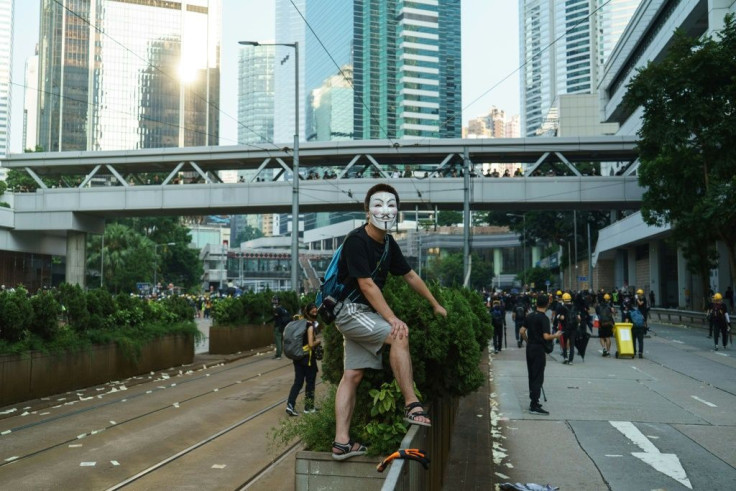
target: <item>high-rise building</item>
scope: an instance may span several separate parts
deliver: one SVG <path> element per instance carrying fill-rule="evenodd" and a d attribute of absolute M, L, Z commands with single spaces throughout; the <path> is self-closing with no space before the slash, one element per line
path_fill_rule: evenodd
<path fill-rule="evenodd" d="M 276 0 L 276 36 L 279 43 L 300 42 L 300 137 L 305 140 L 461 137 L 461 111 L 460 0 L 355 0 L 351 2 L 328 3 L 315 0 Z M 277 50 L 276 65 L 275 141 L 290 141 L 294 131 L 293 109 L 294 67 L 288 61 L 294 50 L 283 46 Z"/>
<path fill-rule="evenodd" d="M 45 151 L 129 149 L 217 144 L 219 129 L 219 61 L 221 18 L 221 0 L 68 0 L 64 2 L 42 0 L 40 26 L 39 71 L 39 144 Z"/>
<path fill-rule="evenodd" d="M 274 130 L 274 62 L 275 46 L 251 46 L 247 45 L 239 47 L 238 70 L 238 144 L 253 144 L 273 142 Z"/>
<path fill-rule="evenodd" d="M 13 42 L 12 44 L 14 0 L 0 0 L 0 155 L 7 155 L 9 147 L 10 137 L 9 139 L 11 114 L 11 92 Z"/>
<path fill-rule="evenodd" d="M 592 94 L 596 89 L 600 71 L 622 31 L 639 3 L 639 0 L 567 0 L 563 2 L 551 0 L 520 0 L 520 55 L 523 66 L 521 78 L 522 135 L 529 136 L 548 133 L 550 124 L 546 119 L 553 119 L 557 97 L 564 94 Z"/>
<path fill-rule="evenodd" d="M 38 141 L 38 63 L 38 45 L 36 45 L 35 54 L 27 59 L 25 65 L 24 94 L 23 121 L 23 149 L 34 149 Z"/>

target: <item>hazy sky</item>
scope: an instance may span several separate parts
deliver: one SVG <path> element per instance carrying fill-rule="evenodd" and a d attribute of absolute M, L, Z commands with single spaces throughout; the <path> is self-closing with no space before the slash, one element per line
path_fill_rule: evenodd
<path fill-rule="evenodd" d="M 511 115 L 519 112 L 518 0 L 462 0 L 463 112 L 463 126 L 471 118 L 487 113 L 490 106 L 496 106 Z M 274 0 L 223 0 L 223 27 L 221 53 L 221 125 L 220 144 L 225 145 L 237 144 L 237 40 L 268 40 L 274 38 Z M 33 55 L 38 36 L 40 0 L 15 0 L 14 45 L 12 76 L 12 119 L 10 153 L 22 152 L 22 136 L 25 60 Z"/>

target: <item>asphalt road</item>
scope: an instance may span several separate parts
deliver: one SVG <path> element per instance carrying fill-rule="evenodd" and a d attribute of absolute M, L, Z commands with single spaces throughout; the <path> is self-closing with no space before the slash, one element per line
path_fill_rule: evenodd
<path fill-rule="evenodd" d="M 492 413 L 496 483 L 511 482 L 550 484 L 565 490 L 623 490 L 734 489 L 736 481 L 736 349 L 713 351 L 713 342 L 702 329 L 652 324 L 653 335 L 644 342 L 644 359 L 603 358 L 598 338 L 591 338 L 584 362 L 577 355 L 573 366 L 563 365 L 559 349 L 547 359 L 544 388 L 548 401 L 542 403 L 551 415 L 542 416 L 529 413 L 528 387 L 524 348 L 518 349 L 513 341 L 513 330 L 508 327 L 509 348 L 492 357 Z"/>

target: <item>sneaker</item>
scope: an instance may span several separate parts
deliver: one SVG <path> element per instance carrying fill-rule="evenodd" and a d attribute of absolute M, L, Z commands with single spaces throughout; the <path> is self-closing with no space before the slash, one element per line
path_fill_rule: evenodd
<path fill-rule="evenodd" d="M 573 361 L 568 361 L 567 364 L 569 365 L 573 365 Z"/>
<path fill-rule="evenodd" d="M 293 416 L 298 416 L 299 414 L 295 409 L 293 405 L 289 403 L 288 402 L 285 410 L 288 415 Z"/>
<path fill-rule="evenodd" d="M 529 413 L 544 415 L 549 415 L 549 412 L 544 409 L 541 405 L 537 406 L 530 406 L 529 410 L 531 412 Z"/>
<path fill-rule="evenodd" d="M 310 414 L 318 412 L 321 409 L 314 407 L 316 408 L 312 408 L 306 409 L 304 411 L 305 414 Z"/>
<path fill-rule="evenodd" d="M 641 353 L 640 352 L 638 356 L 641 360 L 643 358 L 643 354 Z"/>
<path fill-rule="evenodd" d="M 276 355 L 272 357 L 272 359 L 277 360 L 281 360 L 282 358 L 283 357 L 279 356 Z"/>
<path fill-rule="evenodd" d="M 569 363 L 567 359 L 564 359 L 562 363 L 564 364 L 568 364 Z"/>
<path fill-rule="evenodd" d="M 714 347 L 714 351 L 718 351 L 718 347 L 716 344 Z"/>
<path fill-rule="evenodd" d="M 522 346 L 522 342 L 520 339 L 517 343 L 518 348 L 521 348 Z"/>

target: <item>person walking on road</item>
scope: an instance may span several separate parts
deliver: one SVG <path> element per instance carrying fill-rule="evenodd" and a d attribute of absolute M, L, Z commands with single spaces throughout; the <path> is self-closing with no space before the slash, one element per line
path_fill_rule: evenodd
<path fill-rule="evenodd" d="M 283 342 L 283 333 L 286 326 L 291 320 L 291 314 L 284 307 L 280 305 L 280 299 L 277 295 L 272 298 L 273 315 L 274 316 L 272 320 L 274 324 L 274 343 L 276 347 L 276 352 L 272 359 L 280 360 L 282 356 Z"/>
<path fill-rule="evenodd" d="M 711 314 L 713 328 L 714 350 L 718 351 L 718 345 L 719 335 L 721 336 L 723 348 L 725 349 L 728 343 L 728 339 L 731 327 L 729 314 L 726 306 L 720 293 L 715 293 L 713 296 L 713 304 Z"/>
<path fill-rule="evenodd" d="M 599 341 L 603 350 L 603 357 L 610 357 L 611 342 L 611 338 L 613 335 L 613 331 L 615 314 L 615 310 L 610 303 L 611 297 L 607 292 L 603 297 L 603 301 L 596 306 L 596 313 L 599 319 Z"/>
<path fill-rule="evenodd" d="M 505 313 L 501 306 L 500 300 L 494 298 L 490 312 L 492 321 L 493 331 L 493 338 L 494 354 L 498 354 L 502 351 L 505 326 Z"/>
<path fill-rule="evenodd" d="M 517 347 L 520 348 L 522 347 L 523 340 L 520 335 L 520 330 L 523 324 L 527 314 L 528 308 L 526 301 L 526 296 L 518 299 L 516 304 L 512 313 L 512 320 L 514 321 L 515 329 L 515 338 L 517 342 Z"/>
<path fill-rule="evenodd" d="M 563 336 L 561 343 L 563 347 L 563 364 L 572 365 L 575 351 L 575 342 L 577 334 L 577 329 L 580 322 L 580 316 L 575 310 L 572 304 L 572 298 L 570 294 L 566 292 L 562 296 L 562 304 L 557 308 L 556 315 L 556 321 L 559 325 Z"/>
<path fill-rule="evenodd" d="M 318 328 L 317 315 L 318 309 L 314 303 L 310 303 L 303 308 L 303 315 L 307 322 L 307 327 L 302 340 L 302 344 L 305 348 L 306 356 L 297 360 L 293 360 L 295 378 L 287 400 L 286 412 L 291 416 L 298 416 L 296 409 L 296 400 L 298 395 L 306 381 L 305 397 L 305 406 L 304 413 L 311 413 L 316 411 L 315 404 L 315 393 L 316 377 L 318 372 L 316 351 L 317 347 L 321 345 L 321 341 L 317 337 L 319 332 Z"/>
<path fill-rule="evenodd" d="M 545 342 L 559 339 L 562 335 L 562 331 L 558 331 L 554 334 L 550 334 L 550 321 L 546 314 L 549 298 L 546 294 L 539 294 L 536 298 L 535 312 L 528 313 L 520 330 L 521 337 L 527 343 L 526 351 L 530 404 L 529 411 L 534 414 L 549 415 L 548 411 L 543 408 L 539 401 L 544 380 L 544 375 L 546 364 Z"/>
<path fill-rule="evenodd" d="M 356 390 L 363 377 L 365 369 L 382 369 L 382 351 L 384 345 L 390 345 L 389 359 L 392 370 L 404 398 L 405 423 L 431 427 L 431 421 L 415 394 L 409 345 L 409 326 L 397 317 L 384 298 L 382 291 L 389 273 L 401 276 L 412 289 L 428 301 L 437 315 L 448 316 L 445 308 L 437 301 L 421 278 L 412 270 L 395 240 L 389 233 L 396 223 L 400 202 L 398 194 L 392 186 L 381 182 L 369 189 L 364 201 L 367 222 L 346 236 L 338 265 L 337 278 L 347 291 L 356 291 L 356 299 L 338 302 L 335 308 L 337 314 L 335 325 L 344 337 L 344 371 L 336 393 L 335 409 L 336 429 L 331 455 L 338 461 L 366 453 L 366 446 L 350 439 L 350 425 L 356 401 Z"/>

